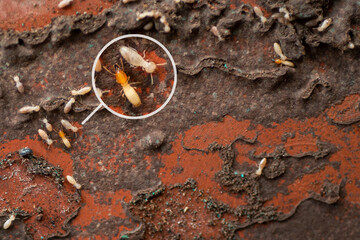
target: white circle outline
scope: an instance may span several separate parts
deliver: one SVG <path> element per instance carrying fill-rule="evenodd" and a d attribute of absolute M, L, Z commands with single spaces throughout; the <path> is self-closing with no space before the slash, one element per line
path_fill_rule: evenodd
<path fill-rule="evenodd" d="M 154 115 L 161 111 L 169 102 L 174 94 L 176 88 L 177 82 L 177 74 L 176 65 L 174 60 L 172 56 L 165 46 L 157 40 L 151 37 L 145 35 L 139 34 L 128 34 L 116 38 L 107 43 L 100 51 L 97 56 L 94 62 L 92 70 L 92 85 L 96 96 L 102 105 L 109 111 L 115 115 L 122 118 L 129 119 L 144 119 Z M 162 104 L 159 108 L 152 112 L 148 114 L 140 116 L 129 116 L 121 114 L 117 112 L 112 109 L 106 104 L 103 101 L 96 90 L 95 79 L 95 70 L 96 64 L 103 52 L 113 43 L 122 39 L 129 38 L 144 38 L 153 42 L 157 44 L 165 51 L 171 62 L 173 67 L 174 77 L 174 82 L 171 93 L 167 99 L 164 104 Z"/>

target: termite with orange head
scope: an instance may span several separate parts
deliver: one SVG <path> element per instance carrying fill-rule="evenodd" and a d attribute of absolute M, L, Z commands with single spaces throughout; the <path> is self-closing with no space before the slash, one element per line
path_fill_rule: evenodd
<path fill-rule="evenodd" d="M 280 65 L 281 64 L 292 67 L 296 66 L 292 62 L 287 60 L 288 58 L 284 55 L 280 46 L 278 43 L 274 43 L 274 51 L 275 51 L 278 56 L 279 54 L 280 59 L 276 59 L 274 60 L 275 62 L 276 63 Z"/>
<path fill-rule="evenodd" d="M 66 137 L 64 132 L 63 131 L 59 131 L 59 133 L 58 133 L 64 144 L 68 149 L 69 147 L 70 149 L 71 145 L 69 141 Z"/>
<path fill-rule="evenodd" d="M 150 61 L 146 61 L 135 49 L 129 47 L 123 46 L 120 47 L 120 52 L 124 59 L 130 64 L 137 67 L 142 67 L 146 72 L 151 74 L 151 84 L 153 84 L 153 80 L 152 73 L 156 72 L 157 66 L 162 66 L 167 64 L 168 63 L 154 64 L 156 63 Z"/>
<path fill-rule="evenodd" d="M 49 146 L 49 148 L 52 143 L 53 145 L 53 140 L 50 139 L 45 131 L 41 129 L 38 129 L 38 132 L 41 138 L 45 141 L 46 141 L 46 142 Z"/>
<path fill-rule="evenodd" d="M 104 66 L 104 69 L 110 73 L 110 74 L 115 75 L 116 81 L 117 83 L 121 84 L 122 87 L 125 95 L 129 101 L 134 107 L 138 107 L 141 105 L 141 101 L 139 96 L 137 92 L 135 90 L 128 82 L 129 78 L 123 70 L 121 70 L 117 65 L 117 69 L 115 74 L 110 71 Z"/>

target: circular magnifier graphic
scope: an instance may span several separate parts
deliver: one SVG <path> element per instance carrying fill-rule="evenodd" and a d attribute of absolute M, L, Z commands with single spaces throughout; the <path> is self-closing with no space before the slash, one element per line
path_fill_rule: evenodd
<path fill-rule="evenodd" d="M 177 75 L 176 66 L 173 58 L 165 46 L 155 39 L 145 35 L 137 34 L 127 34 L 114 39 L 105 45 L 98 54 L 93 65 L 92 72 L 92 83 L 96 96 L 101 103 L 81 124 L 85 124 L 95 112 L 103 106 L 110 112 L 119 117 L 127 119 L 144 119 L 154 115 L 164 109 L 171 99 L 175 91 L 177 82 Z"/>

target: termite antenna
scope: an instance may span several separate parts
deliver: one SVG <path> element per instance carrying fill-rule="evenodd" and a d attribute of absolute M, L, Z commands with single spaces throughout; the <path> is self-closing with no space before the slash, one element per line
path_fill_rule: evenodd
<path fill-rule="evenodd" d="M 124 66 L 122 58 L 120 58 L 121 63 L 122 67 L 122 70 L 124 70 Z"/>
<path fill-rule="evenodd" d="M 112 73 L 109 69 L 108 70 L 106 66 L 103 66 L 104 69 L 108 72 L 113 75 L 114 75 L 116 74 Z"/>

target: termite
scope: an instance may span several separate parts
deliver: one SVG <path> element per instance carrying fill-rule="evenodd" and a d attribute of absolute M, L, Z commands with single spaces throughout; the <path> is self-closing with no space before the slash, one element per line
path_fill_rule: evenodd
<path fill-rule="evenodd" d="M 143 29 L 147 31 L 151 29 L 152 29 L 153 25 L 154 25 L 153 22 L 150 22 L 146 24 L 143 28 Z"/>
<path fill-rule="evenodd" d="M 61 9 L 66 7 L 70 5 L 73 1 L 74 0 L 63 0 L 58 4 L 58 8 L 62 8 Z"/>
<path fill-rule="evenodd" d="M 4 223 L 3 228 L 4 229 L 8 229 L 12 224 L 12 223 L 15 219 L 15 215 L 13 214 L 11 215 L 10 215 L 9 219 Z"/>
<path fill-rule="evenodd" d="M 324 20 L 317 29 L 317 31 L 321 32 L 323 31 L 331 25 L 332 21 L 332 19 L 330 18 L 328 18 Z"/>
<path fill-rule="evenodd" d="M 259 166 L 256 172 L 254 173 L 259 176 L 262 174 L 262 171 L 265 166 L 267 162 L 267 159 L 265 158 L 263 158 L 259 164 Z"/>
<path fill-rule="evenodd" d="M 64 108 L 64 113 L 69 113 L 72 107 L 72 104 L 75 103 L 75 98 L 71 98 L 66 104 Z"/>
<path fill-rule="evenodd" d="M 50 132 L 54 129 L 53 128 L 51 124 L 50 124 L 46 118 L 45 118 L 41 120 L 45 125 L 47 130 Z"/>
<path fill-rule="evenodd" d="M 130 77 L 128 77 L 124 71 L 120 70 L 119 66 L 117 66 L 117 69 L 115 74 L 110 71 L 104 66 L 104 69 L 110 73 L 110 74 L 115 75 L 115 76 L 117 83 L 121 84 L 122 87 L 125 95 L 129 101 L 134 107 L 138 107 L 141 105 L 141 101 L 139 96 L 137 92 L 135 90 L 128 82 Z"/>
<path fill-rule="evenodd" d="M 274 59 L 275 63 L 280 64 L 281 64 L 292 67 L 296 66 L 292 62 L 287 60 L 288 58 L 284 55 L 280 46 L 278 43 L 274 43 L 274 50 L 280 57 L 280 59 Z"/>
<path fill-rule="evenodd" d="M 263 24 L 265 24 L 267 22 L 267 18 L 265 17 L 264 17 L 263 13 L 259 7 L 256 6 L 253 8 L 255 13 L 260 19 Z"/>
<path fill-rule="evenodd" d="M 100 98 L 102 98 L 103 93 L 107 93 L 111 91 L 107 90 L 104 91 L 99 88 L 96 88 L 96 92 L 97 92 Z"/>
<path fill-rule="evenodd" d="M 24 114 L 35 112 L 39 112 L 40 110 L 40 106 L 24 106 L 26 107 L 22 107 L 21 110 L 20 108 L 18 112 Z"/>
<path fill-rule="evenodd" d="M 51 140 L 45 131 L 41 129 L 38 129 L 38 133 L 43 140 L 47 142 L 46 143 L 50 146 L 52 143 L 53 145 L 53 140 Z"/>
<path fill-rule="evenodd" d="M 66 177 L 69 183 L 73 185 L 76 189 L 81 189 L 82 186 L 78 183 L 77 182 L 72 176 L 68 175 Z"/>
<path fill-rule="evenodd" d="M 17 90 L 21 93 L 24 93 L 24 87 L 22 83 L 21 83 L 19 78 L 18 76 L 14 76 L 14 82 L 15 80 Z"/>
<path fill-rule="evenodd" d="M 146 61 L 135 49 L 129 47 L 123 46 L 120 47 L 120 52 L 121 54 L 127 62 L 134 66 L 138 67 L 142 67 L 146 72 L 151 74 L 151 84 L 153 84 L 153 80 L 152 73 L 154 73 L 156 70 L 157 66 L 162 66 L 167 64 L 168 63 L 154 64 L 156 63 L 150 61 Z"/>
<path fill-rule="evenodd" d="M 100 72 L 102 69 L 102 65 L 100 59 L 96 62 L 95 70 L 96 72 Z"/>
<path fill-rule="evenodd" d="M 287 57 L 284 55 L 280 46 L 278 43 L 274 43 L 274 49 L 275 53 L 279 55 L 282 61 L 283 60 L 287 60 Z"/>
<path fill-rule="evenodd" d="M 68 121 L 63 119 L 62 121 L 61 119 L 61 124 L 68 130 L 70 130 L 74 132 L 74 133 L 78 132 L 79 129 L 75 126 L 74 126 Z"/>
<path fill-rule="evenodd" d="M 355 47 L 354 43 L 353 42 L 349 42 L 347 46 L 349 49 L 354 49 Z"/>
<path fill-rule="evenodd" d="M 64 144 L 68 149 L 69 147 L 70 149 L 71 145 L 69 141 L 66 137 L 64 132 L 63 131 L 59 131 L 59 133 L 58 133 L 62 140 Z"/>
<path fill-rule="evenodd" d="M 91 87 L 89 86 L 82 88 L 78 90 L 72 90 L 71 93 L 73 96 L 84 95 L 90 92 L 91 91 Z"/>

